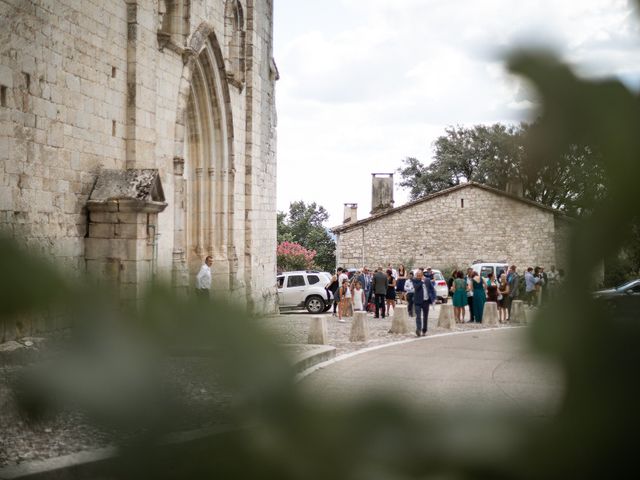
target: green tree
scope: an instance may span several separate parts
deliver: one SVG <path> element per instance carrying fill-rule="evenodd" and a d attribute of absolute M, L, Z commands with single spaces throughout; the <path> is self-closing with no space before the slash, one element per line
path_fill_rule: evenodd
<path fill-rule="evenodd" d="M 290 203 L 289 213 L 277 212 L 277 233 L 278 243 L 286 242 L 295 242 L 310 250 L 317 251 L 314 260 L 315 266 L 322 270 L 332 271 L 335 267 L 335 240 L 323 224 L 328 220 L 329 216 L 325 208 L 313 202 L 307 205 L 303 200 Z"/>
<path fill-rule="evenodd" d="M 479 125 L 469 128 L 459 126 L 445 128 L 445 135 L 439 137 L 434 143 L 434 161 L 426 167 L 418 159 L 408 158 L 404 161 L 405 167 L 398 170 L 402 178 L 400 185 L 410 189 L 411 198 L 415 199 L 471 180 L 504 188 L 509 176 L 518 175 L 517 170 L 523 153 L 521 136 L 523 127 L 507 126 L 499 124 L 489 126 Z"/>
<path fill-rule="evenodd" d="M 400 185 L 409 189 L 411 199 L 416 199 L 468 181 L 473 181 L 502 189 L 511 181 L 519 182 L 523 187 L 523 193 L 526 198 L 571 214 L 580 214 L 591 211 L 595 202 L 602 198 L 606 190 L 606 184 L 600 156 L 594 147 L 575 144 L 554 161 L 544 164 L 531 162 L 527 159 L 537 147 L 534 143 L 535 132 L 538 128 L 537 124 L 523 123 L 517 126 L 498 124 L 488 126 L 479 125 L 469 128 L 460 126 L 447 128 L 444 135 L 439 137 L 434 143 L 434 161 L 425 167 L 417 158 L 408 158 L 403 161 L 404 166 L 398 169 L 402 179 Z"/>

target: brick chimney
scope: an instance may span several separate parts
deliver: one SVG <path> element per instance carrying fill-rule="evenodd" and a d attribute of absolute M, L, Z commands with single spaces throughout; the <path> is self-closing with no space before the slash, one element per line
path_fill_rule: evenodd
<path fill-rule="evenodd" d="M 372 173 L 372 207 L 371 214 L 379 213 L 392 208 L 394 203 L 393 196 L 393 173 Z"/>
<path fill-rule="evenodd" d="M 348 223 L 357 222 L 357 203 L 344 203 L 344 218 L 343 222 L 344 224 Z"/>

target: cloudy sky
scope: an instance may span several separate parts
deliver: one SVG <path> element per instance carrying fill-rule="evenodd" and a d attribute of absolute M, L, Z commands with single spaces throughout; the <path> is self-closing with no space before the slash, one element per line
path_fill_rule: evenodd
<path fill-rule="evenodd" d="M 634 89 L 640 84 L 640 17 L 634 12 L 635 3 L 625 0 L 376 0 L 275 0 L 275 58 L 281 76 L 277 84 L 278 132 L 278 210 L 287 211 L 291 201 L 317 202 L 330 212 L 329 227 L 342 223 L 344 203 L 358 203 L 358 219 L 368 216 L 371 206 L 371 173 L 394 172 L 408 155 L 430 163 L 433 142 L 449 126 L 523 121 L 532 115 L 535 99 L 521 82 L 505 73 L 502 59 L 509 50 L 526 44 L 550 48 L 584 75 L 596 77 L 615 75 Z M 395 185 L 395 206 L 405 203 L 408 194 Z"/>

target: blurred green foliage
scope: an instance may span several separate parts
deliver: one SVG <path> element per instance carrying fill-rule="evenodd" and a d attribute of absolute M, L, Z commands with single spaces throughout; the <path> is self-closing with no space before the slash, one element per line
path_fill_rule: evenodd
<path fill-rule="evenodd" d="M 282 352 L 260 329 L 257 321 L 227 305 L 199 302 L 177 297 L 166 287 L 154 286 L 138 305 L 120 306 L 104 287 L 65 279 L 54 269 L 3 239 L 0 244 L 0 263 L 4 267 L 0 285 L 2 322 L 13 316 L 56 311 L 74 318 L 73 336 L 79 342 L 49 368 L 34 370 L 31 379 L 20 384 L 17 391 L 32 413 L 70 403 L 91 414 L 97 423 L 124 432 L 120 461 L 105 466 L 107 478 L 405 479 L 414 478 L 625 478 L 636 475 L 635 440 L 640 429 L 638 376 L 640 328 L 638 302 L 628 301 L 615 317 L 590 297 L 589 281 L 603 256 L 616 253 L 632 236 L 637 181 L 640 177 L 640 110 L 637 96 L 615 80 L 594 82 L 580 79 L 549 53 L 525 51 L 513 55 L 509 63 L 512 71 L 528 79 L 538 91 L 541 102 L 540 120 L 529 136 L 532 169 L 556 161 L 576 144 L 598 144 L 609 190 L 593 207 L 592 214 L 577 223 L 572 235 L 564 290 L 541 313 L 530 329 L 533 346 L 563 367 L 567 388 L 559 410 L 551 420 L 532 423 L 522 417 L 501 412 L 477 414 L 470 410 L 447 416 L 414 412 L 387 398 L 370 398 L 351 406 L 316 405 L 298 394 L 293 375 Z M 207 372 L 231 401 L 206 413 L 229 428 L 216 435 L 206 435 L 187 442 L 167 443 L 166 434 L 175 431 L 192 412 L 162 374 L 166 359 L 181 352 L 198 353 L 208 364 Z"/>

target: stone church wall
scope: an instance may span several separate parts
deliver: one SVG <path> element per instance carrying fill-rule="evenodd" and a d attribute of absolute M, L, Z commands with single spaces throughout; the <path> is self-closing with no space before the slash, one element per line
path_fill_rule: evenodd
<path fill-rule="evenodd" d="M 87 223 L 84 206 L 98 170 L 102 168 L 124 168 L 125 157 L 127 9 L 125 2 L 81 2 L 77 0 L 37 1 L 11 0 L 0 4 L 0 85 L 4 92 L 0 115 L 0 222 L 15 236 L 21 238 L 32 251 L 56 257 L 61 263 L 73 269 L 81 269 Z"/>
<path fill-rule="evenodd" d="M 35 253 L 54 257 L 70 271 L 85 271 L 85 238 L 90 224 L 85 204 L 100 172 L 106 169 L 145 168 L 158 169 L 168 206 L 158 217 L 157 275 L 170 280 L 180 259 L 191 256 L 192 264 L 209 251 L 195 254 L 176 241 L 186 227 L 176 212 L 185 206 L 183 169 L 189 170 L 180 138 L 184 136 L 183 101 L 190 89 L 191 72 L 186 70 L 188 52 L 159 44 L 164 10 L 181 2 L 189 12 L 181 37 L 173 34 L 188 51 L 199 31 L 214 37 L 224 61 L 219 73 L 221 89 L 214 94 L 227 111 L 231 125 L 224 132 L 229 165 L 220 171 L 210 168 L 203 175 L 224 180 L 224 190 L 213 189 L 228 219 L 220 270 L 226 278 L 219 288 L 231 291 L 232 297 L 262 312 L 276 309 L 275 284 L 276 205 L 275 110 L 274 89 L 276 73 L 272 58 L 272 1 L 239 0 L 244 22 L 243 76 L 229 75 L 234 66 L 228 39 L 228 7 L 232 0 L 175 1 L 139 0 L 5 0 L 0 5 L 0 228 L 20 240 Z M 187 264 L 186 281 L 192 284 L 195 265 Z"/>
<path fill-rule="evenodd" d="M 453 267 L 465 268 L 478 259 L 489 261 L 503 260 L 518 265 L 520 271 L 529 266 L 542 265 L 547 267 L 554 264 L 561 268 L 563 263 L 558 256 L 562 243 L 556 234 L 556 223 L 552 212 L 473 186 L 470 186 L 381 215 L 377 218 L 341 232 L 338 241 L 338 265 L 348 267 L 385 267 L 390 261 L 394 266 L 401 263 L 413 267 L 430 267 L 447 270 Z"/>

